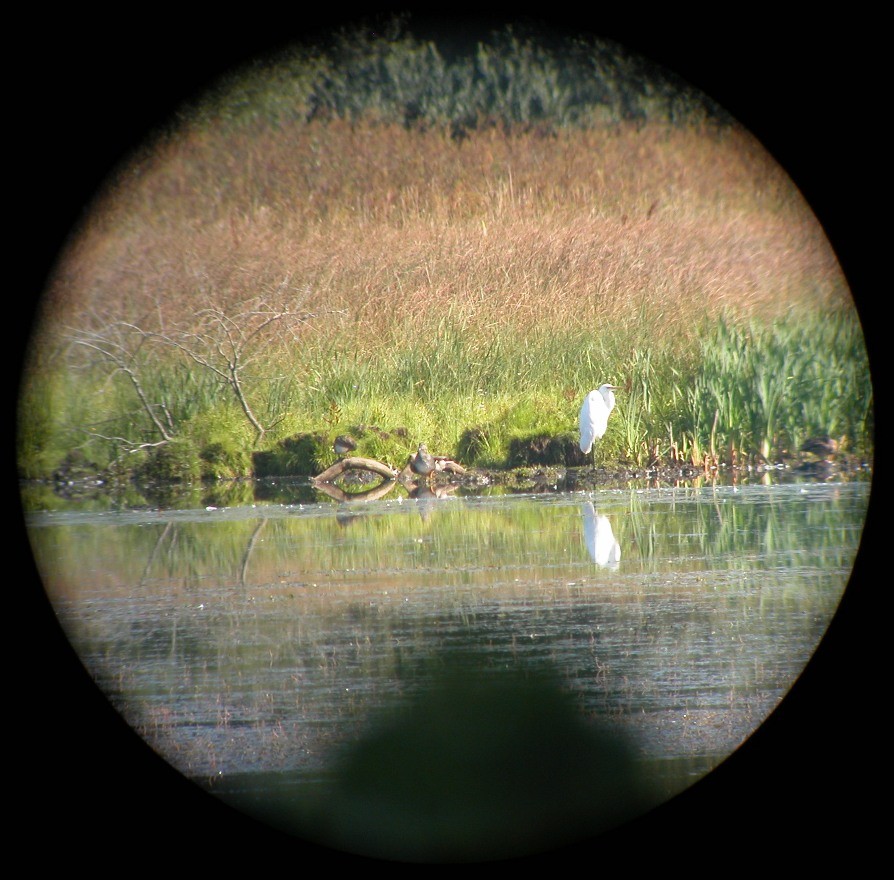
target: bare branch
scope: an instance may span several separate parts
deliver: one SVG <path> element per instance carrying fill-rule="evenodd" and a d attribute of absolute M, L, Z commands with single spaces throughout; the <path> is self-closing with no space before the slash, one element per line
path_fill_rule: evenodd
<path fill-rule="evenodd" d="M 136 442 L 123 437 L 104 435 L 97 432 L 87 431 L 86 434 L 91 437 L 105 441 L 119 444 L 126 447 L 125 452 L 132 453 L 147 448 L 156 448 L 164 445 L 170 441 L 167 439 L 154 442 Z"/>
<path fill-rule="evenodd" d="M 127 375 L 141 406 L 164 443 L 175 435 L 174 418 L 164 402 L 152 403 L 148 397 L 141 379 L 141 351 L 150 342 L 172 349 L 216 377 L 230 389 L 255 432 L 257 444 L 270 428 L 285 417 L 280 415 L 270 426 L 265 426 L 254 412 L 249 399 L 248 387 L 255 377 L 247 375 L 248 368 L 260 359 L 274 342 L 296 340 L 299 331 L 318 318 L 317 314 L 271 303 L 262 295 L 227 310 L 213 303 L 194 312 L 189 321 L 173 327 L 159 319 L 156 329 L 149 329 L 127 321 L 113 322 L 99 329 L 73 331 L 70 337 L 74 343 L 96 353 L 115 369 Z M 291 279 L 287 274 L 273 294 L 277 299 L 289 295 Z M 299 300 L 310 294 L 309 288 Z M 124 438 L 118 438 L 118 443 L 125 443 Z"/>
<path fill-rule="evenodd" d="M 72 337 L 72 341 L 76 344 L 98 352 L 119 371 L 124 373 L 129 379 L 144 410 L 165 442 L 171 440 L 171 435 L 166 427 L 158 418 L 147 396 L 140 380 L 136 357 L 146 338 L 147 334 L 134 325 L 124 322 L 117 322 L 109 326 L 105 332 L 93 331 L 82 331 Z M 121 329 L 137 334 L 133 349 L 128 348 L 124 342 L 112 338 L 112 333 Z"/>
<path fill-rule="evenodd" d="M 247 419 L 256 433 L 256 443 L 261 440 L 269 428 L 263 425 L 254 412 L 248 400 L 245 369 L 259 358 L 265 349 L 273 341 L 272 332 L 290 332 L 294 338 L 295 327 L 308 323 L 309 315 L 271 306 L 262 298 L 257 298 L 246 305 L 241 311 L 230 313 L 217 306 L 208 306 L 194 313 L 199 326 L 177 335 L 168 333 L 158 339 L 178 350 L 195 363 L 211 371 L 229 386 Z M 280 286 L 280 291 L 288 283 L 286 278 Z"/>

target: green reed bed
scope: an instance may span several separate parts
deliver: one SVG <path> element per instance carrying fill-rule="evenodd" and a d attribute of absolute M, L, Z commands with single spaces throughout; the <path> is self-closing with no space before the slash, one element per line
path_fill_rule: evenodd
<path fill-rule="evenodd" d="M 643 324 L 620 327 L 613 333 L 559 333 L 545 328 L 524 337 L 503 329 L 489 334 L 466 332 L 442 323 L 437 332 L 364 349 L 308 346 L 290 360 L 268 363 L 245 383 L 254 410 L 272 427 L 259 445 L 230 388 L 168 355 L 147 373 L 146 392 L 164 403 L 163 416 L 172 431 L 172 442 L 121 457 L 119 438 L 127 434 L 156 443 L 155 426 L 138 402 L 125 375 L 110 381 L 98 370 L 58 387 L 51 411 L 68 414 L 71 426 L 57 425 L 60 436 L 77 437 L 74 425 L 90 433 L 88 452 L 102 467 L 116 457 L 128 467 L 164 453 L 171 467 L 172 447 L 197 460 L 182 472 L 183 478 L 249 476 L 253 451 L 274 449 L 294 435 L 313 435 L 305 446 L 278 460 L 283 473 L 317 473 L 336 459 L 329 444 L 337 433 L 354 432 L 361 444 L 358 452 L 401 467 L 419 442 L 470 465 L 507 466 L 512 439 L 575 434 L 579 404 L 587 391 L 607 380 L 620 386 L 617 406 L 598 451 L 603 460 L 643 465 L 656 460 L 683 460 L 696 465 L 782 459 L 791 456 L 808 436 L 827 433 L 858 454 L 872 453 L 872 385 L 856 313 L 847 310 L 826 315 L 808 313 L 790 321 L 735 323 L 726 318 L 705 321 L 698 336 L 666 335 L 652 343 Z"/>
<path fill-rule="evenodd" d="M 770 462 L 796 450 L 810 435 L 828 435 L 864 455 L 872 446 L 872 384 L 860 324 L 851 312 L 830 315 L 809 315 L 798 321 L 777 321 L 768 326 L 752 322 L 743 326 L 721 320 L 708 328 L 698 369 L 690 384 L 673 389 L 683 403 L 678 430 L 682 441 L 714 455 L 755 454 Z"/>
<path fill-rule="evenodd" d="M 607 380 L 619 385 L 618 405 L 601 446 L 606 456 L 639 464 L 675 456 L 701 466 L 709 458 L 725 462 L 756 457 L 776 461 L 793 453 L 807 437 L 823 433 L 844 441 L 851 451 L 866 453 L 872 448 L 872 386 L 859 322 L 853 312 L 842 311 L 828 315 L 808 313 L 797 319 L 739 326 L 724 318 L 705 322 L 698 339 L 670 336 L 651 346 L 648 338 L 638 338 L 643 327 L 622 328 L 613 335 L 539 333 L 522 339 L 506 332 L 484 340 L 443 330 L 439 335 L 381 354 L 381 360 L 363 367 L 346 357 L 329 361 L 310 394 L 296 403 L 308 412 L 321 411 L 320 403 L 329 401 L 340 429 L 356 424 L 408 427 L 407 448 L 421 440 L 452 455 L 468 429 L 479 429 L 478 451 L 468 464 L 504 464 L 512 437 L 576 431 L 577 411 L 584 393 Z"/>

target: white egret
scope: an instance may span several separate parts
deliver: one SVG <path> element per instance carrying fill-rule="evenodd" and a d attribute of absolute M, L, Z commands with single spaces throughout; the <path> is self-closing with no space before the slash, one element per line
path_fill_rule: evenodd
<path fill-rule="evenodd" d="M 613 391 L 620 387 L 604 383 L 596 390 L 590 392 L 584 400 L 580 412 L 579 420 L 580 434 L 580 449 L 585 455 L 590 453 L 596 440 L 602 438 L 605 433 L 609 416 L 615 405 L 615 398 Z M 595 452 L 594 454 L 594 468 L 595 466 Z"/>

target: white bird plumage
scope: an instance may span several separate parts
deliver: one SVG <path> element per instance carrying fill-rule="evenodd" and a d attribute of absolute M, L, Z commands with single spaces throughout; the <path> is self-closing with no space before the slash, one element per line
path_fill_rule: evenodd
<path fill-rule="evenodd" d="M 588 501 L 583 504 L 584 532 L 585 540 L 589 554 L 593 561 L 602 567 L 617 569 L 621 559 L 621 548 L 614 535 L 610 520 L 606 516 L 598 514 L 592 502 Z"/>
<path fill-rule="evenodd" d="M 609 416 L 615 405 L 615 398 L 613 391 L 618 390 L 618 386 L 603 384 L 596 390 L 590 392 L 584 400 L 580 412 L 579 420 L 580 434 L 580 449 L 585 454 L 589 454 L 593 447 L 594 441 L 602 438 L 606 431 Z"/>

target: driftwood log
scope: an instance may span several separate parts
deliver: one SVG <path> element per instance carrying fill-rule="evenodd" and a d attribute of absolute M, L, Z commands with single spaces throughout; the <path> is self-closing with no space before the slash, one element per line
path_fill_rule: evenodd
<path fill-rule="evenodd" d="M 458 475 L 462 475 L 466 474 L 466 469 L 455 461 L 444 458 L 436 457 L 436 471 L 444 471 Z"/>
<path fill-rule="evenodd" d="M 348 457 L 335 463 L 312 480 L 317 483 L 327 483 L 339 476 L 347 470 L 366 470 L 377 474 L 388 480 L 395 480 L 399 473 L 386 464 L 373 459 L 357 457 Z"/>
<path fill-rule="evenodd" d="M 340 502 L 355 501 L 370 501 L 386 496 L 398 482 L 415 497 L 442 497 L 458 487 L 453 485 L 433 488 L 417 482 L 409 461 L 400 472 L 386 464 L 374 459 L 358 457 L 348 457 L 340 460 L 313 478 L 312 482 L 319 489 Z M 359 493 L 348 493 L 332 482 L 349 470 L 367 471 L 382 477 L 384 481 L 377 486 Z M 435 456 L 435 472 L 445 472 L 462 476 L 466 471 L 461 465 L 443 456 Z"/>

